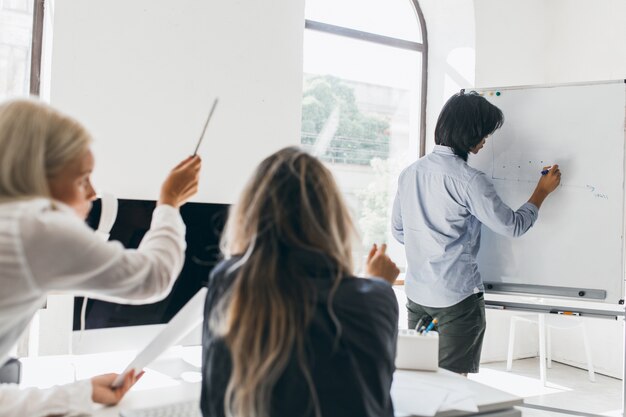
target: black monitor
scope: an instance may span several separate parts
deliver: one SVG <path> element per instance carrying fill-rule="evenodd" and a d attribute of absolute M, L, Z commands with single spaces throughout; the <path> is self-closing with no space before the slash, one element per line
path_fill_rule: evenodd
<path fill-rule="evenodd" d="M 88 299 L 85 317 L 85 330 L 117 328 L 121 327 L 155 325 L 167 323 L 192 296 L 202 287 L 206 285 L 210 271 L 220 259 L 219 241 L 227 217 L 229 205 L 223 204 L 196 203 L 187 203 L 179 210 L 186 225 L 186 238 L 187 246 L 184 266 L 169 295 L 161 301 L 145 305 L 127 305 Z M 121 199 L 118 202 L 118 214 L 110 233 L 110 240 L 120 241 L 126 248 L 137 248 L 150 226 L 153 211 L 156 205 L 156 201 Z M 81 329 L 81 310 L 84 297 L 74 297 L 73 327 L 75 331 Z M 88 225 L 95 229 L 100 221 L 101 205 L 99 199 L 94 205 L 87 219 Z"/>

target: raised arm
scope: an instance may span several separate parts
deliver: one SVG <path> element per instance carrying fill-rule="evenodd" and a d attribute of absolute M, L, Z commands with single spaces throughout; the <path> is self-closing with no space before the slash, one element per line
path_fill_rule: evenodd
<path fill-rule="evenodd" d="M 532 227 L 538 216 L 538 210 L 547 195 L 557 187 L 560 180 L 560 172 L 556 164 L 547 175 L 542 176 L 533 194 L 527 203 L 523 204 L 518 210 L 514 211 L 501 200 L 492 184 L 483 173 L 478 173 L 469 184 L 467 191 L 467 205 L 470 212 L 484 224 L 495 232 L 506 236 L 515 237 L 521 236 Z"/>
<path fill-rule="evenodd" d="M 65 291 L 110 301 L 129 303 L 146 303 L 158 301 L 167 295 L 184 264 L 185 240 L 185 227 L 178 208 L 197 192 L 201 160 L 198 156 L 187 158 L 171 170 L 163 184 L 157 208 L 153 212 L 151 226 L 137 250 L 125 250 L 120 243 L 112 242 L 103 242 L 77 217 L 67 212 L 49 209 L 22 218 L 20 225 L 22 249 L 33 289 L 39 289 L 42 293 L 50 291 Z"/>
<path fill-rule="evenodd" d="M 178 210 L 168 205 L 160 205 L 154 211 L 150 230 L 145 235 L 138 249 L 126 249 L 118 242 L 104 242 L 79 219 L 70 214 L 56 211 L 47 211 L 36 217 L 26 217 L 21 223 L 23 251 L 34 289 L 38 289 L 43 293 L 52 291 L 69 292 L 115 302 L 133 303 L 145 303 L 158 301 L 168 294 L 183 265 L 185 246 L 185 227 Z"/>

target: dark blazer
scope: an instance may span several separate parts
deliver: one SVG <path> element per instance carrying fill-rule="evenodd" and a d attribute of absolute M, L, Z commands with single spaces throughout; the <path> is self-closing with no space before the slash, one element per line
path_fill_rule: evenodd
<path fill-rule="evenodd" d="M 396 348 L 398 321 L 398 304 L 390 284 L 380 279 L 368 279 L 352 277 L 343 278 L 334 297 L 333 308 L 341 327 L 341 336 L 336 343 L 336 329 L 328 310 L 328 295 L 332 283 L 333 269 L 325 257 L 310 252 L 296 251 L 288 258 L 309 278 L 315 301 L 314 316 L 306 331 L 305 340 L 309 367 L 316 390 L 323 417 L 390 417 L 394 416 L 390 393 Z M 224 417 L 224 395 L 230 376 L 232 365 L 230 353 L 223 340 L 214 336 L 208 327 L 208 320 L 218 302 L 234 281 L 236 273 L 229 270 L 239 258 L 232 258 L 217 265 L 211 273 L 205 308 L 205 320 L 203 332 L 203 355 L 202 364 L 203 380 L 201 398 L 201 406 L 204 417 Z M 314 416 L 309 389 L 293 352 L 290 362 L 274 388 L 271 401 L 271 417 L 301 417 Z"/>

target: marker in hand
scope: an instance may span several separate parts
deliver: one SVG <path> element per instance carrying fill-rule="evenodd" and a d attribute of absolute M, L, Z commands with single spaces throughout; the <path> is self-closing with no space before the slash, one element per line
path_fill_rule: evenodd
<path fill-rule="evenodd" d="M 544 176 L 555 169 L 557 169 L 557 172 L 556 172 L 558 175 L 558 165 L 554 164 L 556 165 L 548 166 L 544 166 L 542 172 L 541 170 L 541 175 Z"/>

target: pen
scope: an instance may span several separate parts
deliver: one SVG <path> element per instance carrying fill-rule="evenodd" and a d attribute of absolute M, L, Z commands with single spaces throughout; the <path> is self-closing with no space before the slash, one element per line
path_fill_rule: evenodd
<path fill-rule="evenodd" d="M 438 319 L 436 318 L 435 317 L 424 331 L 423 333 L 425 334 L 427 333 L 438 323 Z"/>
<path fill-rule="evenodd" d="M 418 331 L 423 321 L 424 317 L 421 317 L 418 321 L 415 327 L 415 330 Z"/>
<path fill-rule="evenodd" d="M 210 120 L 212 116 L 218 102 L 218 98 L 215 98 L 204 126 L 201 134 L 198 140 L 196 147 L 194 151 L 193 156 L 196 156 L 199 148 L 204 136 Z"/>
<path fill-rule="evenodd" d="M 550 169 L 544 169 L 546 170 L 542 170 L 541 173 L 542 176 L 548 174 L 549 170 Z"/>

